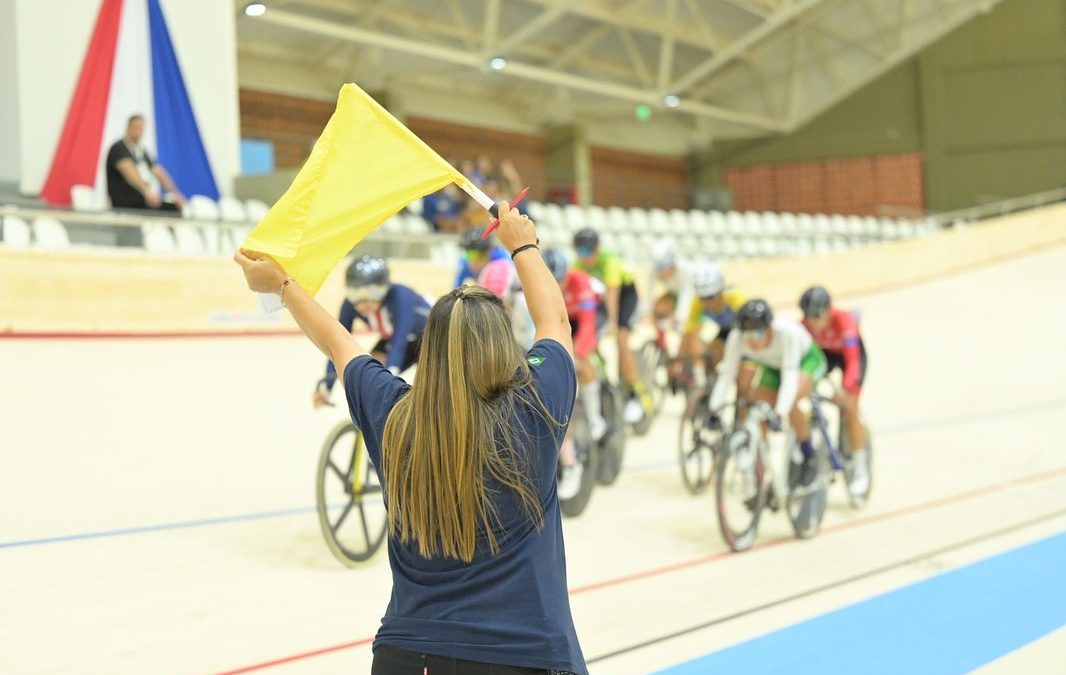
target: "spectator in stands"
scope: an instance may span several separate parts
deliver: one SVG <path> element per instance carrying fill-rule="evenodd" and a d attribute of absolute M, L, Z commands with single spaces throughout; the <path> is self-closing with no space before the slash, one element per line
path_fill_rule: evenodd
<path fill-rule="evenodd" d="M 464 196 L 455 184 L 449 184 L 440 191 L 427 195 L 423 199 L 422 216 L 436 232 L 455 233 L 463 231 L 467 225 L 465 214 L 465 203 Z"/>
<path fill-rule="evenodd" d="M 125 135 L 110 147 L 106 161 L 106 174 L 108 193 L 113 207 L 119 209 L 150 209 L 170 211 L 178 211 L 185 204 L 185 199 L 164 167 L 152 159 L 148 151 L 141 143 L 145 126 L 143 115 L 135 114 L 129 118 Z"/>

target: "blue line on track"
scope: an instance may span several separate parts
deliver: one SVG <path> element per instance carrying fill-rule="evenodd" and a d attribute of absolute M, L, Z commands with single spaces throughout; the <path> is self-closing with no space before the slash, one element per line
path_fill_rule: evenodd
<path fill-rule="evenodd" d="M 866 675 L 961 675 L 1020 648 L 1066 625 L 1066 584 L 1062 583 L 1062 570 L 1066 568 L 1066 532 L 875 597 L 660 671 L 657 675 L 693 675 L 709 673 L 848 675 L 859 673 Z"/>
<path fill-rule="evenodd" d="M 191 528 L 298 515 L 314 512 L 316 507 L 310 506 L 234 515 L 110 530 L 95 531 L 34 539 L 0 542 L 0 549 L 52 544 L 91 539 L 106 538 L 170 530 Z M 1046 403 L 1005 409 L 983 413 L 907 424 L 878 431 L 878 438 L 910 433 L 917 430 L 925 430 L 1041 412 L 1066 406 L 1066 399 Z M 663 470 L 676 466 L 676 459 L 626 467 L 626 473 L 639 473 Z"/>

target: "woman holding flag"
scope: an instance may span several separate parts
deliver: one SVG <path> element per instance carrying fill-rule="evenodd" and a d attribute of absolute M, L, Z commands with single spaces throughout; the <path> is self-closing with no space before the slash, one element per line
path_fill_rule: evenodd
<path fill-rule="evenodd" d="M 333 363 L 342 375 L 352 420 L 364 432 L 367 448 L 384 488 L 390 529 L 388 549 L 394 584 L 391 600 L 375 640 L 373 675 L 418 673 L 497 674 L 587 673 L 569 607 L 560 513 L 555 480 L 559 449 L 573 410 L 576 388 L 569 319 L 559 286 L 539 255 L 533 222 L 501 202 L 499 237 L 514 261 L 536 329 L 536 344 L 525 354 L 517 346 L 500 298 L 478 287 L 456 289 L 437 302 L 427 319 L 414 386 L 387 371 L 272 258 L 246 250 L 235 254 L 251 290 L 278 294 L 306 335 Z"/>

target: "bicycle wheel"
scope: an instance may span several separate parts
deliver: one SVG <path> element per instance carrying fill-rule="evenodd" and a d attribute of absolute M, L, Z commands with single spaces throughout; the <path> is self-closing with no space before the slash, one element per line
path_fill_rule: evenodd
<path fill-rule="evenodd" d="M 864 424 L 864 429 L 866 440 L 866 456 L 864 460 L 867 464 L 867 470 L 869 477 L 865 491 L 860 493 L 852 491 L 851 484 L 853 473 L 853 457 L 848 436 L 842 419 L 839 428 L 839 446 L 841 455 L 845 461 L 844 473 L 845 481 L 845 488 L 848 494 L 849 502 L 853 508 L 859 509 L 865 506 L 869 498 L 873 483 L 873 448 L 869 428 Z"/>
<path fill-rule="evenodd" d="M 602 413 L 607 423 L 607 431 L 597 446 L 600 454 L 599 465 L 596 475 L 598 483 L 602 485 L 611 485 L 616 481 L 621 472 L 623 462 L 626 439 L 626 432 L 623 417 L 623 399 L 620 391 L 604 379 L 601 383 L 601 399 Z"/>
<path fill-rule="evenodd" d="M 728 436 L 716 470 L 716 505 L 720 531 L 727 545 L 735 552 L 745 551 L 751 547 L 755 540 L 761 513 L 766 501 L 766 492 L 764 488 L 765 466 L 757 446 L 747 430 L 741 429 Z"/>
<path fill-rule="evenodd" d="M 587 420 L 584 409 L 579 400 L 575 406 L 567 436 L 573 442 L 577 462 L 581 467 L 579 487 L 574 495 L 566 499 L 560 497 L 559 502 L 562 515 L 566 517 L 576 517 L 582 513 L 590 500 L 593 489 L 597 481 L 597 475 L 599 455 L 589 434 Z M 562 476 L 563 468 L 560 461 L 558 479 Z"/>
<path fill-rule="evenodd" d="M 703 493 L 710 484 L 713 477 L 715 460 L 719 453 L 723 436 L 721 427 L 714 428 L 710 425 L 711 413 L 709 406 L 709 391 L 703 390 L 689 394 L 684 414 L 681 419 L 678 447 L 678 457 L 683 483 L 692 495 Z"/>
<path fill-rule="evenodd" d="M 643 436 L 649 431 L 654 420 L 660 411 L 669 385 L 665 356 L 656 341 L 649 341 L 642 346 L 637 355 L 638 372 L 650 401 L 649 409 L 645 411 L 644 417 L 638 422 L 632 425 L 634 432 L 639 436 Z"/>
<path fill-rule="evenodd" d="M 791 487 L 786 503 L 786 509 L 795 537 L 802 539 L 812 539 L 819 531 L 827 506 L 828 481 L 826 477 L 832 474 L 827 451 L 817 432 L 811 437 L 818 463 L 818 475 L 813 484 L 805 487 L 799 486 Z M 790 458 L 798 453 L 794 436 L 788 453 Z M 790 471 L 798 466 L 794 467 L 790 464 Z"/>
<path fill-rule="evenodd" d="M 321 450 L 316 477 L 316 504 L 320 528 L 327 545 L 334 557 L 344 565 L 351 567 L 370 558 L 380 547 L 386 535 L 387 518 L 382 499 L 382 488 L 362 442 L 362 434 L 354 425 L 346 421 L 340 423 L 330 432 Z"/>

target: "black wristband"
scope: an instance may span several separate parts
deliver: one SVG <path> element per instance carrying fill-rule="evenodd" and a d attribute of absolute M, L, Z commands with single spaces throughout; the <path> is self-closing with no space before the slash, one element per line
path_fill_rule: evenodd
<path fill-rule="evenodd" d="M 511 252 L 511 256 L 512 260 L 520 253 L 528 249 L 537 249 L 539 252 L 539 248 L 538 244 L 527 244 L 517 248 Z"/>

